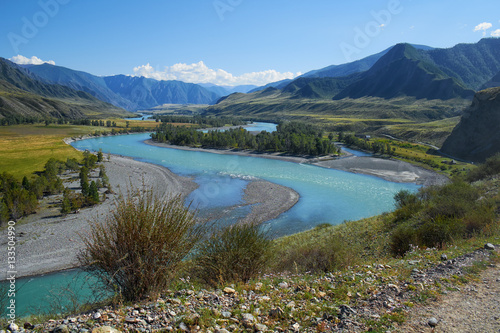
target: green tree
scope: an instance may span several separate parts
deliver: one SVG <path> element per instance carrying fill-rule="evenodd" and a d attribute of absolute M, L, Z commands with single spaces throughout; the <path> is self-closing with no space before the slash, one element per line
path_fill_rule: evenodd
<path fill-rule="evenodd" d="M 97 162 L 102 162 L 103 160 L 103 156 L 102 149 L 99 149 L 98 153 L 97 154 Z"/>
<path fill-rule="evenodd" d="M 97 185 L 95 181 L 92 181 L 89 187 L 88 193 L 88 197 L 91 203 L 94 204 L 99 203 L 99 193 Z"/>

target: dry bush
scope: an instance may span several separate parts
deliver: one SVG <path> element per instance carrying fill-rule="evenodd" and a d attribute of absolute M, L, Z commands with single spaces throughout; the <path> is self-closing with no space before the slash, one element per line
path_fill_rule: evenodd
<path fill-rule="evenodd" d="M 135 300 L 164 290 L 179 267 L 181 261 L 185 258 L 205 232 L 205 227 L 198 223 L 194 213 L 184 206 L 180 196 L 162 200 L 150 192 L 142 192 L 135 190 L 129 190 L 126 196 L 121 196 L 116 202 L 112 214 L 102 223 L 96 220 L 91 225 L 91 229 L 87 237 L 82 237 L 85 247 L 79 255 L 79 260 L 85 270 L 95 275 L 105 282 L 106 286 L 117 292 L 126 300 Z"/>
<path fill-rule="evenodd" d="M 220 285 L 227 282 L 246 282 L 250 279 L 255 277 L 266 267 L 269 257 L 271 245 L 271 241 L 267 235 L 258 224 L 250 223 L 243 223 L 232 225 L 213 233 L 199 248 L 195 259 L 196 275 L 204 282 L 213 286 Z"/>

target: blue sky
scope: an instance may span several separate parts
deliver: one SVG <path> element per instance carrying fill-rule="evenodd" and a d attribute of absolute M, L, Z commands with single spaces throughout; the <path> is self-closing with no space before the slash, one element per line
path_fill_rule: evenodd
<path fill-rule="evenodd" d="M 0 0 L 0 56 L 21 62 L 26 60 L 18 55 L 29 58 L 35 57 L 58 65 L 99 75 L 127 74 L 142 75 L 159 79 L 179 79 L 190 82 L 210 82 L 229 85 L 244 84 L 263 84 L 334 64 L 341 64 L 379 52 L 399 42 L 407 42 L 438 47 L 450 47 L 458 43 L 474 43 L 484 37 L 500 36 L 500 14 L 498 0 L 369 0 L 347 1 L 323 0 L 152 0 L 146 1 L 116 0 Z"/>

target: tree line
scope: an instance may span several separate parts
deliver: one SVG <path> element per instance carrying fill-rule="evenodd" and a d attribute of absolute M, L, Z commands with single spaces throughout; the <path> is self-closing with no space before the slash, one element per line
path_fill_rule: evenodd
<path fill-rule="evenodd" d="M 79 162 L 73 158 L 68 158 L 65 162 L 52 158 L 47 161 L 43 171 L 35 173 L 32 177 L 23 176 L 22 181 L 17 180 L 14 176 L 6 172 L 0 174 L 0 225 L 10 220 L 17 220 L 25 216 L 35 213 L 39 206 L 39 201 L 45 196 L 59 194 L 63 194 L 61 205 L 61 213 L 66 214 L 72 211 L 75 211 L 82 207 L 94 205 L 101 201 L 99 189 L 105 187 L 110 188 L 109 181 L 105 171 L 104 164 L 97 164 L 103 161 L 103 156 L 102 151 L 95 155 L 87 151 L 83 155 L 83 159 Z M 62 179 L 58 176 L 69 170 L 79 173 L 81 191 L 73 191 L 65 187 Z M 91 171 L 99 167 L 99 177 L 95 180 L 89 181 L 89 176 Z"/>
<path fill-rule="evenodd" d="M 155 116 L 156 121 L 160 121 L 163 123 L 180 123 L 193 124 L 198 125 L 199 128 L 206 127 L 222 127 L 227 125 L 234 126 L 246 125 L 248 122 L 237 118 L 229 117 L 211 117 L 198 115 L 194 116 L 163 115 L 159 116 Z"/>
<path fill-rule="evenodd" d="M 296 122 L 288 122 L 279 124 L 276 131 L 271 133 L 263 131 L 255 135 L 245 130 L 244 128 L 230 129 L 226 131 L 211 131 L 204 133 L 193 128 L 172 125 L 163 123 L 158 126 L 156 132 L 151 134 L 153 141 L 184 146 L 199 146 L 208 148 L 229 149 L 237 149 L 252 150 L 260 152 L 277 152 L 288 153 L 296 155 L 310 155 L 314 156 L 338 153 L 337 147 L 332 143 L 331 138 L 324 138 L 321 130 L 312 125 Z"/>

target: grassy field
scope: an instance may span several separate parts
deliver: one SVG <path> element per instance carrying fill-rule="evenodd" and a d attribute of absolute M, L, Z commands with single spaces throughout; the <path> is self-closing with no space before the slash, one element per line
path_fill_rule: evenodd
<path fill-rule="evenodd" d="M 64 143 L 63 139 L 69 137 L 78 137 L 94 133 L 110 132 L 112 128 L 91 126 L 61 125 L 54 124 L 47 126 L 43 124 L 37 124 L 33 125 L 19 125 L 0 127 L 0 172 L 8 172 L 19 178 L 30 175 L 34 172 L 43 170 L 45 164 L 50 158 L 54 158 L 65 161 L 68 158 L 74 158 L 81 159 L 81 153 L 69 145 Z M 153 121 L 136 121 L 129 121 L 129 128 L 137 127 L 139 126 L 153 130 L 157 123 Z M 127 119 L 111 119 L 117 123 L 118 129 L 122 129 L 126 127 Z"/>

